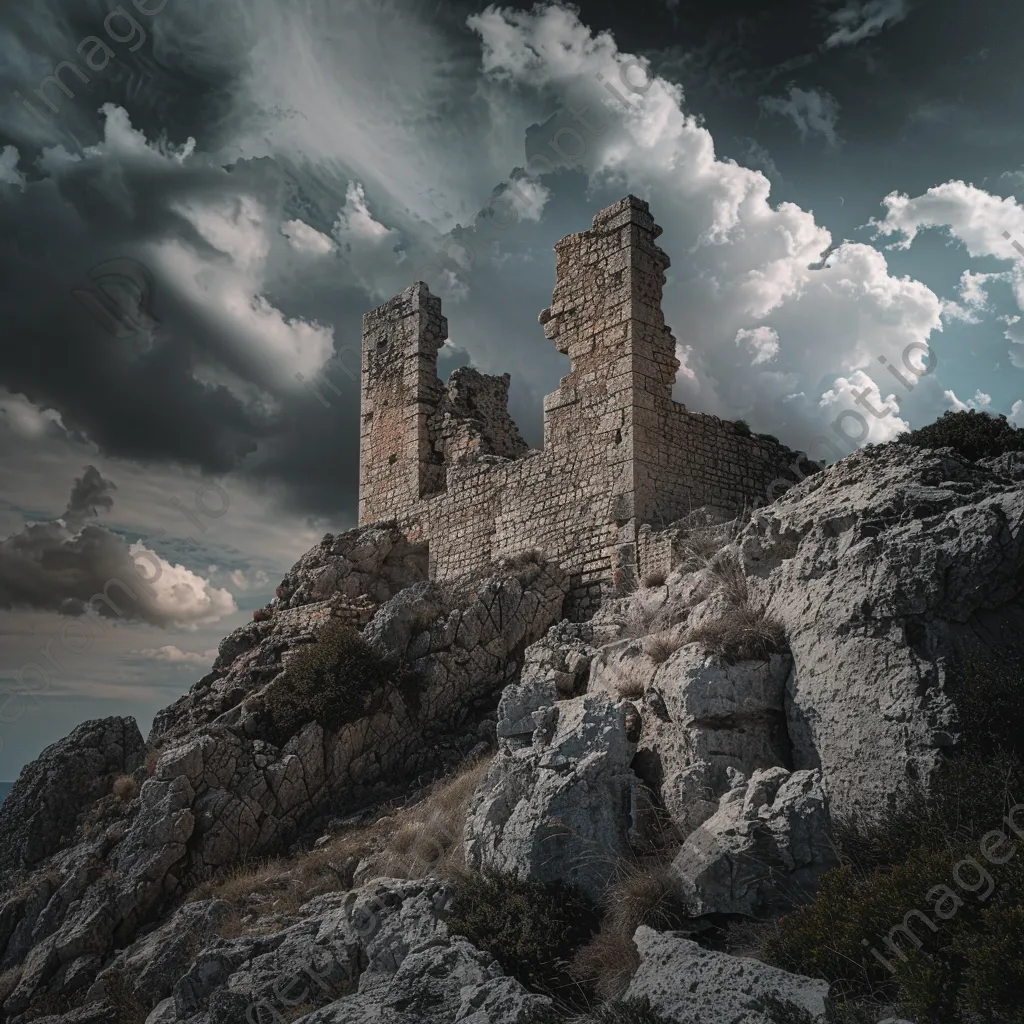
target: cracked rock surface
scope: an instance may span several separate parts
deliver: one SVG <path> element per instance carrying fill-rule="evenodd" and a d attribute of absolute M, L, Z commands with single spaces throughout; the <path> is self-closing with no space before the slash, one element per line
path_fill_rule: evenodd
<path fill-rule="evenodd" d="M 526 561 L 453 586 L 424 582 L 424 552 L 386 523 L 327 537 L 286 575 L 268 619 L 241 628 L 223 642 L 212 672 L 155 719 L 148 755 L 133 719 L 85 723 L 26 769 L 0 812 L 11 825 L 0 836 L 0 861 L 9 883 L 0 895 L 0 972 L 9 968 L 0 993 L 4 1019 L 15 1020 L 40 996 L 86 990 L 116 955 L 146 1003 L 163 997 L 164 979 L 195 962 L 194 937 L 210 930 L 222 908 L 213 907 L 175 927 L 191 936 L 188 943 L 150 933 L 131 957 L 124 950 L 195 884 L 242 861 L 282 853 L 319 829 L 323 820 L 379 802 L 485 748 L 500 690 L 518 674 L 524 652 L 559 616 L 569 580 L 555 565 Z M 278 747 L 261 737 L 262 692 L 286 670 L 287 654 L 339 618 L 356 627 L 368 606 L 373 613 L 362 632 L 371 649 L 403 669 L 400 682 L 386 683 L 370 714 L 332 729 L 310 720 Z M 125 775 L 121 797 L 110 794 L 116 777 Z"/>

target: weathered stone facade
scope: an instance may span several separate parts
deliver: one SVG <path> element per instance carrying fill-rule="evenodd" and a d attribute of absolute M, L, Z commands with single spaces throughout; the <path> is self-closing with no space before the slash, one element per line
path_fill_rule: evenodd
<path fill-rule="evenodd" d="M 564 237 L 556 246 L 557 278 L 552 304 L 539 315 L 545 334 L 571 361 L 571 371 L 544 403 L 544 449 L 529 450 L 507 412 L 508 375 L 493 378 L 464 367 L 453 373 L 446 387 L 437 377 L 437 354 L 448 333 L 440 302 L 421 281 L 363 317 L 359 523 L 396 520 L 411 539 L 428 542 L 431 577 L 447 578 L 484 567 L 490 560 L 536 548 L 572 573 L 577 614 L 587 614 L 606 584 L 625 585 L 656 566 L 643 565 L 643 552 L 655 547 L 637 544 L 639 528 L 664 526 L 703 505 L 733 514 L 745 504 L 762 504 L 774 481 L 786 478 L 799 459 L 787 448 L 713 416 L 690 412 L 670 397 L 679 364 L 673 335 L 663 318 L 661 299 L 669 258 L 654 242 L 661 233 L 643 200 L 630 195 L 595 216 L 592 229 Z"/>

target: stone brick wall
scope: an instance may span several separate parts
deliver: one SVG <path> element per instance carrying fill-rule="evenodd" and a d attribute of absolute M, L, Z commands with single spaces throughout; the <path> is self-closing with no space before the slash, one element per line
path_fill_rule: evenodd
<path fill-rule="evenodd" d="M 396 519 L 410 538 L 428 542 L 431 577 L 448 578 L 484 568 L 492 560 L 537 548 L 572 574 L 573 615 L 592 612 L 603 586 L 628 586 L 645 572 L 636 531 L 646 523 L 661 527 L 703 505 L 730 513 L 763 499 L 769 484 L 793 464 L 795 454 L 778 443 L 741 434 L 732 423 L 688 411 L 670 397 L 678 366 L 674 338 L 660 307 L 669 258 L 654 241 L 661 233 L 644 202 L 631 195 L 595 215 L 592 229 L 567 236 L 556 245 L 557 277 L 551 305 L 539 315 L 546 336 L 571 360 L 571 371 L 544 403 L 544 450 L 528 450 L 507 411 L 508 376 L 490 377 L 467 368 L 454 371 L 446 387 L 436 376 L 437 353 L 448 332 L 439 301 L 421 281 L 364 316 L 359 523 Z"/>

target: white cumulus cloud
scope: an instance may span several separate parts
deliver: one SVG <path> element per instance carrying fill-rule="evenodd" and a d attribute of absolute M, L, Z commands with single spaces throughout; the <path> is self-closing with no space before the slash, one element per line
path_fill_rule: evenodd
<path fill-rule="evenodd" d="M 832 242 L 831 234 L 795 203 L 770 201 L 771 184 L 763 173 L 717 156 L 709 129 L 686 110 L 681 87 L 652 73 L 647 61 L 619 50 L 609 33 L 592 33 L 569 8 L 551 7 L 525 11 L 491 8 L 467 20 L 483 42 L 483 67 L 493 81 L 519 89 L 572 97 L 574 108 L 601 130 L 580 143 L 564 142 L 595 191 L 650 199 L 656 220 L 665 231 L 657 243 L 674 257 L 662 303 L 687 369 L 677 377 L 676 394 L 689 408 L 748 421 L 822 457 L 826 453 L 809 447 L 816 434 L 827 432 L 846 389 L 828 383 L 844 379 L 849 387 L 864 387 L 856 373 L 877 365 L 880 355 L 898 367 L 907 351 L 918 354 L 942 325 L 942 300 L 921 281 L 891 274 L 884 254 L 871 244 L 844 243 L 825 270 L 809 269 Z M 869 429 L 870 441 L 889 436 L 907 425 L 892 414 Z M 737 338 L 773 340 L 756 362 Z M 767 334 L 740 334 L 770 326 L 778 343 Z"/>

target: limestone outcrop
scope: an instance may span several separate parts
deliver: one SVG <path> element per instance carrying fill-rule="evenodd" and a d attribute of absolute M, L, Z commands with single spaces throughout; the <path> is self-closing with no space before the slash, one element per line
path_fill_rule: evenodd
<path fill-rule="evenodd" d="M 27 1024 L 53 1009 L 48 1024 L 106 1024 L 130 1012 L 134 1024 L 253 1024 L 252 1008 L 307 1024 L 507 1024 L 527 1012 L 554 1013 L 549 999 L 507 975 L 475 939 L 449 931 L 450 864 L 422 877 L 384 878 L 364 851 L 322 866 L 338 879 L 311 900 L 297 901 L 305 857 L 357 828 L 382 829 L 383 806 L 414 799 L 424 784 L 494 750 L 462 795 L 451 854 L 463 868 L 545 883 L 569 883 L 607 910 L 628 867 L 656 864 L 644 892 L 669 883 L 686 926 L 627 928 L 637 966 L 624 991 L 678 1024 L 758 1024 L 829 1019 L 829 985 L 712 948 L 707 937 L 725 922 L 773 917 L 812 895 L 823 872 L 836 865 L 834 826 L 838 818 L 893 805 L 915 783 L 927 789 L 941 760 L 964 743 L 969 727 L 963 672 L 978 649 L 997 659 L 1019 653 L 1024 624 L 1024 482 L 1016 456 L 971 463 L 951 453 L 895 444 L 864 450 L 809 478 L 742 522 L 696 516 L 641 539 L 672 562 L 670 571 L 606 600 L 586 622 L 562 617 L 575 581 L 558 565 L 531 551 L 459 580 L 428 580 L 424 548 L 392 524 L 373 524 L 326 540 L 290 570 L 270 607 L 224 641 L 210 673 L 157 718 L 147 744 L 130 718 L 85 723 L 26 769 L 0 814 L 0 1023 Z M 278 697 L 301 692 L 297 665 L 341 629 L 375 673 L 370 690 L 336 690 L 284 729 Z M 256 925 L 211 886 L 243 864 L 283 857 L 259 883 L 284 893 Z M 437 839 L 423 818 L 402 840 L 406 848 Z"/>
<path fill-rule="evenodd" d="M 0 883 L 9 871 L 35 866 L 71 841 L 84 811 L 110 794 L 115 778 L 138 769 L 145 757 L 145 745 L 134 718 L 112 717 L 83 723 L 62 740 L 49 746 L 23 771 L 0 808 Z"/>
<path fill-rule="evenodd" d="M 467 580 L 460 586 L 413 581 L 421 569 L 413 548 L 396 539 L 392 529 L 371 527 L 326 541 L 287 575 L 269 617 L 226 639 L 212 673 L 157 718 L 148 755 L 133 719 L 84 724 L 25 771 L 2 813 L 23 816 L 0 843 L 5 864 L 11 865 L 11 887 L 0 899 L 0 970 L 11 968 L 13 981 L 0 994 L 5 1015 L 14 1018 L 45 992 L 73 993 L 89 986 L 114 949 L 123 947 L 194 885 L 245 860 L 294 850 L 330 818 L 382 801 L 486 748 L 499 693 L 521 669 L 523 651 L 559 618 L 569 581 L 557 566 L 530 559 Z M 367 589 L 382 602 L 362 631 L 364 645 L 395 676 L 373 695 L 372 711 L 333 728 L 311 719 L 278 744 L 267 737 L 276 732 L 270 689 L 286 684 L 289 658 L 333 627 L 352 624 L 333 589 L 358 573 L 378 581 Z M 177 946 L 149 959 L 142 978 L 178 969 L 183 954 Z M 119 798 L 109 795 L 116 775 L 126 777 Z"/>
<path fill-rule="evenodd" d="M 506 699 L 501 710 L 510 717 L 499 719 L 500 749 L 477 793 L 466 823 L 465 835 L 467 864 L 479 870 L 512 872 L 522 878 L 542 882 L 560 880 L 577 886 L 596 900 L 603 894 L 617 861 L 628 855 L 630 833 L 636 830 L 639 780 L 630 769 L 638 738 L 639 714 L 628 701 L 616 704 L 598 695 L 551 702 L 525 714 L 522 705 Z"/>

